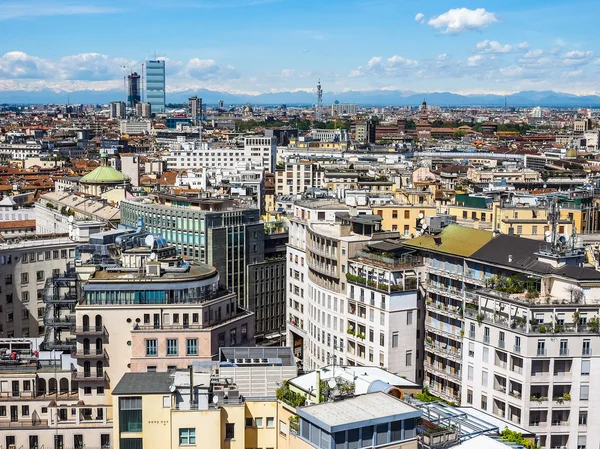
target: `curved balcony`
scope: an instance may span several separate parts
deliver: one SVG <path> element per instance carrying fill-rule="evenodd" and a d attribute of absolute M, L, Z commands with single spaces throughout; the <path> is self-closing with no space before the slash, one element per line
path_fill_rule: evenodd
<path fill-rule="evenodd" d="M 326 264 L 320 264 L 314 261 L 310 258 L 308 258 L 308 265 L 310 269 L 319 273 L 323 275 L 337 279 L 341 278 L 340 277 L 338 270 L 331 267 L 327 267 Z"/>

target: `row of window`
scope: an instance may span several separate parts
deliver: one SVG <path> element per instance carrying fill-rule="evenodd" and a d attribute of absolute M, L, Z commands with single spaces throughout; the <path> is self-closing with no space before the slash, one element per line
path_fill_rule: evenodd
<path fill-rule="evenodd" d="M 68 250 L 64 249 L 62 250 L 56 250 L 39 252 L 23 253 L 21 256 L 21 263 L 25 264 L 27 263 L 40 262 L 52 260 L 67 259 L 67 253 L 71 259 L 74 257 L 74 249 Z M 13 263 L 13 257 L 12 253 L 7 255 L 0 255 L 0 265 L 11 264 Z M 14 261 L 17 262 L 19 257 L 15 256 Z"/>
<path fill-rule="evenodd" d="M 85 446 L 83 436 L 82 434 L 75 434 L 73 437 L 73 449 L 83 449 Z M 65 439 L 64 435 L 56 434 L 54 437 L 54 449 L 65 449 Z M 36 435 L 28 435 L 28 449 L 39 449 L 39 437 Z M 100 439 L 100 448 L 111 448 L 110 434 L 101 434 Z M 6 435 L 5 440 L 6 446 L 7 448 L 16 447 L 16 437 L 12 435 Z M 25 448 L 25 445 L 21 445 L 20 448 Z"/>

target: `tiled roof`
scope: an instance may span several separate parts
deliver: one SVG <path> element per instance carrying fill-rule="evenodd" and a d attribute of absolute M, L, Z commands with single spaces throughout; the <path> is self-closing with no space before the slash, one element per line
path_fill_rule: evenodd
<path fill-rule="evenodd" d="M 475 253 L 487 243 L 492 240 L 493 236 L 491 232 L 469 228 L 457 225 L 449 225 L 438 235 L 425 235 L 406 241 L 404 245 L 423 250 L 429 250 L 441 253 L 451 254 L 464 257 L 468 257 Z"/>

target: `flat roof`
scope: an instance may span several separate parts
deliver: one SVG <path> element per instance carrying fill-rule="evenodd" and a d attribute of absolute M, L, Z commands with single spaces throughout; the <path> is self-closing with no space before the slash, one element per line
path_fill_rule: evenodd
<path fill-rule="evenodd" d="M 296 366 L 295 358 L 291 347 L 221 347 L 219 351 L 220 355 L 220 361 L 225 362 L 229 359 L 281 359 L 282 365 L 285 366 Z"/>
<path fill-rule="evenodd" d="M 369 425 L 373 425 L 407 419 L 420 417 L 423 413 L 418 409 L 394 397 L 382 392 L 378 392 L 359 396 L 341 401 L 323 403 L 297 408 L 299 416 L 330 433 Z"/>
<path fill-rule="evenodd" d="M 111 271 L 103 270 L 97 271 L 90 276 L 89 283 L 108 281 L 124 281 L 128 282 L 133 281 L 154 282 L 177 281 L 186 281 L 204 279 L 212 277 L 217 274 L 216 268 L 202 263 L 196 262 L 191 264 L 189 272 L 166 272 L 157 277 L 149 276 L 144 273 L 140 275 L 139 271 Z"/>
<path fill-rule="evenodd" d="M 112 392 L 113 395 L 153 394 L 171 394 L 170 387 L 172 383 L 172 378 L 170 373 L 166 372 L 146 372 L 144 373 L 125 373 Z"/>

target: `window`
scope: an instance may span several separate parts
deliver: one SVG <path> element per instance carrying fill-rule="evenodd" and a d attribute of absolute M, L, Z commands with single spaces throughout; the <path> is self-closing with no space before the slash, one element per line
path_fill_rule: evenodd
<path fill-rule="evenodd" d="M 92 394 L 92 390 L 91 387 L 87 386 L 85 387 L 84 388 L 84 395 L 90 395 Z"/>
<path fill-rule="evenodd" d="M 409 219 L 410 217 L 410 210 L 405 210 L 404 213 L 404 219 Z"/>
<path fill-rule="evenodd" d="M 119 399 L 119 422 L 120 432 L 142 432 L 142 397 L 123 397 Z"/>
<path fill-rule="evenodd" d="M 405 360 L 407 368 L 408 366 L 412 366 L 412 351 L 406 351 L 406 355 Z"/>
<path fill-rule="evenodd" d="M 39 447 L 38 435 L 30 435 L 29 438 L 29 449 L 38 449 Z"/>
<path fill-rule="evenodd" d="M 149 356 L 157 356 L 157 340 L 155 339 L 149 339 L 147 340 L 146 341 L 146 355 Z"/>
<path fill-rule="evenodd" d="M 580 400 L 588 400 L 589 398 L 589 385 L 587 384 L 582 384 L 580 387 Z"/>
<path fill-rule="evenodd" d="M 384 346 L 385 344 L 385 335 L 384 333 L 380 333 L 380 346 Z"/>
<path fill-rule="evenodd" d="M 245 419 L 245 426 L 248 427 L 253 427 L 253 419 L 252 417 L 248 417 L 246 418 Z"/>
<path fill-rule="evenodd" d="M 407 325 L 412 325 L 413 317 L 413 313 L 412 311 L 408 311 L 407 314 Z"/>
<path fill-rule="evenodd" d="M 97 387 L 96 388 L 96 394 L 99 395 L 104 395 L 104 388 L 103 386 L 99 386 Z"/>
<path fill-rule="evenodd" d="M 262 417 L 259 417 L 255 418 L 255 426 L 258 428 L 262 428 L 263 426 L 263 419 Z"/>
<path fill-rule="evenodd" d="M 473 391 L 469 389 L 467 391 L 467 403 L 472 405 L 473 403 Z"/>
<path fill-rule="evenodd" d="M 6 410 L 6 406 L 0 406 L 0 417 L 5 417 L 7 413 Z"/>
<path fill-rule="evenodd" d="M 245 341 L 248 339 L 247 332 L 247 324 L 242 324 L 241 327 L 241 341 Z"/>
<path fill-rule="evenodd" d="M 27 284 L 29 281 L 28 273 L 27 272 L 23 272 L 22 274 L 21 272 L 21 284 Z"/>
<path fill-rule="evenodd" d="M 469 342 L 469 348 L 468 353 L 469 357 L 474 357 L 474 342 Z"/>
<path fill-rule="evenodd" d="M 274 428 L 275 426 L 275 421 L 274 417 L 267 417 L 266 420 L 266 427 L 269 428 Z"/>
<path fill-rule="evenodd" d="M 582 351 L 582 355 L 587 356 L 591 355 L 591 347 L 590 340 L 583 340 Z"/>
<path fill-rule="evenodd" d="M 590 374 L 590 360 L 588 359 L 583 359 L 581 363 L 581 375 L 584 376 L 589 376 Z"/>
<path fill-rule="evenodd" d="M 198 355 L 198 339 L 187 339 L 186 344 L 186 354 L 189 355 Z"/>
<path fill-rule="evenodd" d="M 230 330 L 230 346 L 235 346 L 236 344 L 236 329 L 234 328 Z"/>
<path fill-rule="evenodd" d="M 482 353 L 482 361 L 487 363 L 488 362 L 489 354 L 489 349 L 488 347 L 484 347 Z"/>
<path fill-rule="evenodd" d="M 74 448 L 77 449 L 83 449 L 84 445 L 83 440 L 83 435 L 79 434 L 76 434 L 73 436 L 74 440 Z"/>
<path fill-rule="evenodd" d="M 29 293 L 28 291 L 24 291 L 22 292 L 21 293 L 21 298 L 22 302 L 29 302 Z"/>
<path fill-rule="evenodd" d="M 482 394 L 481 403 L 481 409 L 483 410 L 487 410 L 487 396 L 483 395 Z"/>
<path fill-rule="evenodd" d="M 579 425 L 582 426 L 587 426 L 588 416 L 588 411 L 586 410 L 579 412 Z"/>
<path fill-rule="evenodd" d="M 582 435 L 578 435 L 577 449 L 586 449 L 587 445 L 587 435 L 585 434 L 580 434 Z"/>
<path fill-rule="evenodd" d="M 468 380 L 473 380 L 474 374 L 474 370 L 473 366 L 469 365 L 468 368 Z"/>
<path fill-rule="evenodd" d="M 225 438 L 230 440 L 235 438 L 235 424 L 233 423 L 226 423 L 226 433 Z"/>
<path fill-rule="evenodd" d="M 392 346 L 393 348 L 397 348 L 398 347 L 398 343 L 399 333 L 397 332 L 393 332 L 392 337 Z M 408 364 L 407 366 L 409 366 Z"/>
<path fill-rule="evenodd" d="M 23 405 L 21 410 L 22 416 L 29 416 L 29 406 L 25 405 Z"/>
<path fill-rule="evenodd" d="M 176 355 L 178 355 L 178 340 L 176 339 L 167 339 L 167 355 L 171 356 Z"/>
<path fill-rule="evenodd" d="M 180 428 L 179 431 L 179 445 L 191 445 L 196 444 L 195 432 L 195 428 Z"/>
<path fill-rule="evenodd" d="M 482 371 L 482 386 L 487 387 L 488 381 L 488 372 L 486 371 Z"/>
<path fill-rule="evenodd" d="M 5 285 L 12 285 L 12 279 L 13 279 L 12 275 L 6 275 L 5 278 Z"/>
<path fill-rule="evenodd" d="M 287 435 L 287 423 L 284 421 L 280 420 L 280 428 L 279 430 L 280 434 L 284 436 Z"/>
<path fill-rule="evenodd" d="M 37 271 L 36 276 L 37 281 L 40 282 L 44 281 L 45 279 L 44 275 L 44 271 Z"/>

